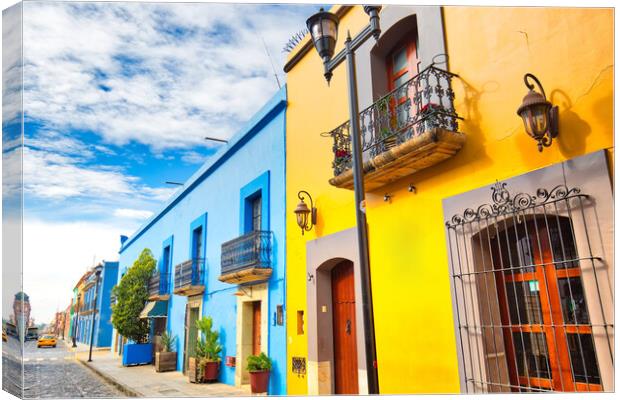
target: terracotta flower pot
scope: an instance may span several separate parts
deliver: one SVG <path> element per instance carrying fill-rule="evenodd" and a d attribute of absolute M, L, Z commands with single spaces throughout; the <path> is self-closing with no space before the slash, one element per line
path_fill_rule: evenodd
<path fill-rule="evenodd" d="M 220 361 L 212 361 L 210 362 L 206 362 L 205 364 L 203 377 L 204 381 L 213 381 L 218 379 L 219 373 Z"/>
<path fill-rule="evenodd" d="M 250 384 L 252 393 L 264 393 L 268 392 L 268 388 L 269 382 L 270 371 L 266 370 L 267 371 L 250 371 Z"/>

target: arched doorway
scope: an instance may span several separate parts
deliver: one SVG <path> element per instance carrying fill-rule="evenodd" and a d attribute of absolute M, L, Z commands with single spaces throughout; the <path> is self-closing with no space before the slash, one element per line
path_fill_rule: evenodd
<path fill-rule="evenodd" d="M 334 364 L 334 388 L 336 394 L 358 394 L 358 364 L 357 360 L 355 299 L 354 280 L 354 270 L 353 263 L 347 259 L 337 264 L 331 271 L 332 304 Z"/>

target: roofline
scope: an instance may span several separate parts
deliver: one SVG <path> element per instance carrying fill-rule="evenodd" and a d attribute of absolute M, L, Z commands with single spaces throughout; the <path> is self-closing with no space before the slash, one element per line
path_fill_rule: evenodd
<path fill-rule="evenodd" d="M 313 42 L 311 39 L 306 41 L 299 50 L 296 51 L 293 55 L 286 63 L 283 69 L 286 74 L 313 48 Z M 343 17 L 343 16 L 354 7 L 351 5 L 341 5 L 339 6 L 335 6 L 329 11 L 335 13 L 339 18 Z M 308 36 L 309 32 L 305 35 Z"/>
<path fill-rule="evenodd" d="M 173 194 L 166 202 L 160 211 L 151 217 L 130 237 L 122 244 L 118 254 L 120 254 L 134 242 L 148 229 L 152 226 L 185 197 L 199 184 L 216 170 L 221 165 L 234 154 L 251 138 L 260 131 L 259 127 L 265 122 L 271 120 L 274 116 L 282 111 L 286 106 L 287 98 L 285 85 L 227 142 L 229 143 L 225 145 L 204 163 L 202 167 L 187 180 L 183 187 Z"/>

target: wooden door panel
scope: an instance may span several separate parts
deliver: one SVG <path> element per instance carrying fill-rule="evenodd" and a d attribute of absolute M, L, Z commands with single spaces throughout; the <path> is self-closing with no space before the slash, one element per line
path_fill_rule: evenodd
<path fill-rule="evenodd" d="M 353 264 L 347 261 L 340 264 L 332 270 L 332 299 L 333 321 L 334 355 L 334 370 L 335 392 L 339 394 L 358 394 L 358 374 L 356 338 L 355 298 Z"/>

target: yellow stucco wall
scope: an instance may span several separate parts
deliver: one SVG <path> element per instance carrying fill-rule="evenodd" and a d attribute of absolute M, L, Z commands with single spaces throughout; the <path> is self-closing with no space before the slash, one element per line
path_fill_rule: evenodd
<path fill-rule="evenodd" d="M 504 179 L 600 149 L 608 149 L 613 161 L 613 12 L 609 9 L 444 7 L 444 26 L 450 70 L 461 77 L 453 81 L 456 110 L 464 119 L 458 129 L 467 135 L 466 145 L 454 158 L 366 195 L 380 388 L 382 393 L 416 393 L 459 392 L 459 384 L 442 205 L 442 199 Z M 288 393 L 293 394 L 307 393 L 307 378 L 291 373 L 290 357 L 307 355 L 307 335 L 297 335 L 295 312 L 306 308 L 305 241 L 355 226 L 353 191 L 331 187 L 327 181 L 332 175 L 332 140 L 318 135 L 336 127 L 348 118 L 345 68 L 342 64 L 334 74 L 330 88 L 324 82 L 322 64 L 313 49 L 288 73 L 287 146 L 287 276 Z M 526 135 L 516 110 L 527 91 L 523 83 L 523 74 L 533 72 L 541 81 L 551 101 L 560 107 L 560 135 L 551 147 L 539 153 L 533 140 Z M 301 235 L 292 211 L 297 203 L 297 192 L 302 189 L 312 193 L 318 209 L 318 224 L 311 232 Z M 346 29 L 356 34 L 368 19 L 359 6 L 341 18 L 339 47 L 343 44 Z M 410 182 L 416 186 L 417 194 L 406 191 Z M 383 202 L 385 192 L 393 195 L 391 202 Z"/>

